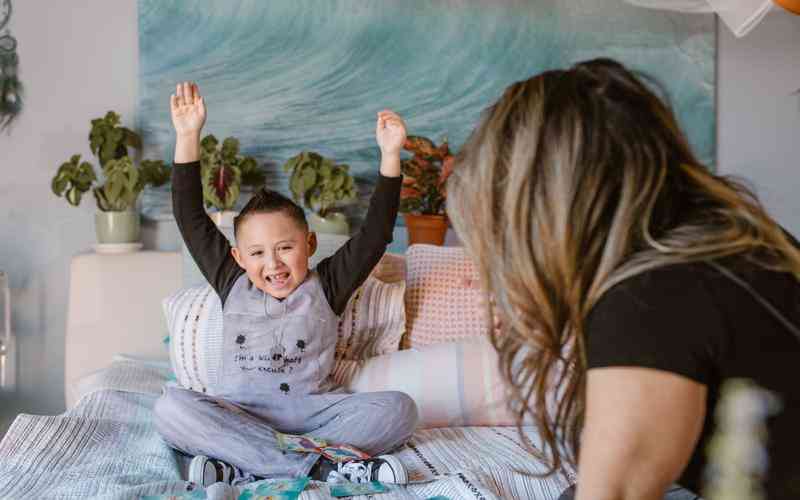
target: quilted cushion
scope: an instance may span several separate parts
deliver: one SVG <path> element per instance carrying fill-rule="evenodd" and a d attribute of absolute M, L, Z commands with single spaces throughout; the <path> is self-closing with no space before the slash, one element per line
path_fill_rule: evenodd
<path fill-rule="evenodd" d="M 405 349 L 486 336 L 488 332 L 486 298 L 478 285 L 479 279 L 474 264 L 466 255 L 462 247 L 445 247 L 420 244 L 411 246 L 406 253 L 406 296 L 407 332 L 401 346 Z"/>

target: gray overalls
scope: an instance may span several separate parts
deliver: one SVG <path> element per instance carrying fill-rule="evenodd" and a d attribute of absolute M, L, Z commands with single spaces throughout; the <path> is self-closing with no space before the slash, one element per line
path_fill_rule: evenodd
<path fill-rule="evenodd" d="M 261 477 L 297 477 L 307 475 L 319 456 L 315 454 L 284 452 L 278 448 L 274 431 L 295 434 L 309 434 L 336 444 L 350 444 L 373 455 L 384 453 L 404 443 L 414 432 L 418 419 L 415 403 L 403 392 L 386 392 L 349 394 L 334 385 L 329 376 L 333 368 L 338 318 L 329 305 L 316 272 L 310 272 L 305 281 L 283 300 L 276 299 L 253 286 L 244 273 L 234 284 L 223 307 L 223 353 L 217 372 L 220 376 L 216 384 L 211 384 L 207 394 L 168 385 L 155 405 L 155 425 L 162 437 L 173 447 L 191 455 L 204 455 L 223 460 L 250 474 Z"/>

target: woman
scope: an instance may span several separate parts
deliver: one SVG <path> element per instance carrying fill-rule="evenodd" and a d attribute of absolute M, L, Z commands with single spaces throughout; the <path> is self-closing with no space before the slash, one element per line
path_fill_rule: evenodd
<path fill-rule="evenodd" d="M 713 412 L 722 382 L 733 377 L 746 377 L 781 397 L 784 410 L 768 421 L 770 461 L 766 484 L 769 498 L 800 498 L 800 460 L 795 459 L 798 438 L 794 428 L 800 420 L 800 329 L 800 254 L 795 241 L 770 219 L 752 195 L 734 181 L 713 175 L 696 160 L 671 111 L 623 66 L 611 60 L 593 60 L 564 71 L 550 71 L 510 86 L 485 116 L 458 157 L 448 185 L 448 215 L 481 274 L 504 329 L 493 335 L 520 420 L 529 414 L 540 427 L 551 474 L 568 465 L 578 465 L 577 499 L 661 499 L 672 482 L 699 492 L 705 460 L 704 449 L 713 430 Z"/>

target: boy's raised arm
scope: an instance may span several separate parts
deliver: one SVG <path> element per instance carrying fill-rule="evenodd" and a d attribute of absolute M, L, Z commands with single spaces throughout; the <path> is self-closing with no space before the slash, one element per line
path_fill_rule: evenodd
<path fill-rule="evenodd" d="M 200 136 L 206 117 L 205 103 L 196 84 L 185 82 L 177 85 L 175 94 L 171 96 L 170 105 L 172 120 L 176 133 L 176 141 L 174 161 L 172 172 L 172 191 L 173 211 L 178 227 L 190 253 L 208 282 L 214 287 L 223 303 L 232 284 L 242 271 L 231 255 L 229 242 L 207 215 L 204 208 L 200 170 Z"/>
<path fill-rule="evenodd" d="M 366 279 L 384 253 L 387 245 L 392 241 L 395 222 L 399 206 L 399 199 L 402 182 L 400 159 L 400 152 L 406 139 L 406 127 L 400 116 L 388 109 L 378 113 L 376 128 L 376 138 L 381 151 L 380 175 L 371 199 L 365 222 L 360 231 L 332 256 L 320 262 L 317 268 L 330 306 L 337 315 L 342 313 L 351 295 Z"/>

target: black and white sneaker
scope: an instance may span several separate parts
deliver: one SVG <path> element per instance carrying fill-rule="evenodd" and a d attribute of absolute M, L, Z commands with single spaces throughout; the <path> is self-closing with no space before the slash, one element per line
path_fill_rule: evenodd
<path fill-rule="evenodd" d="M 372 481 L 379 481 L 385 483 L 404 484 L 408 484 L 408 474 L 401 461 L 390 455 L 382 455 L 375 458 L 344 463 L 337 464 L 337 468 L 329 473 L 327 478 L 327 482 L 340 482 L 344 480 L 355 483 L 368 483 Z"/>
<path fill-rule="evenodd" d="M 227 484 L 231 484 L 235 478 L 241 475 L 239 469 L 223 461 L 207 457 L 202 455 L 198 455 L 193 458 L 190 463 L 188 477 L 188 481 L 192 482 L 201 486 L 206 487 L 218 482 L 222 482 Z"/>

